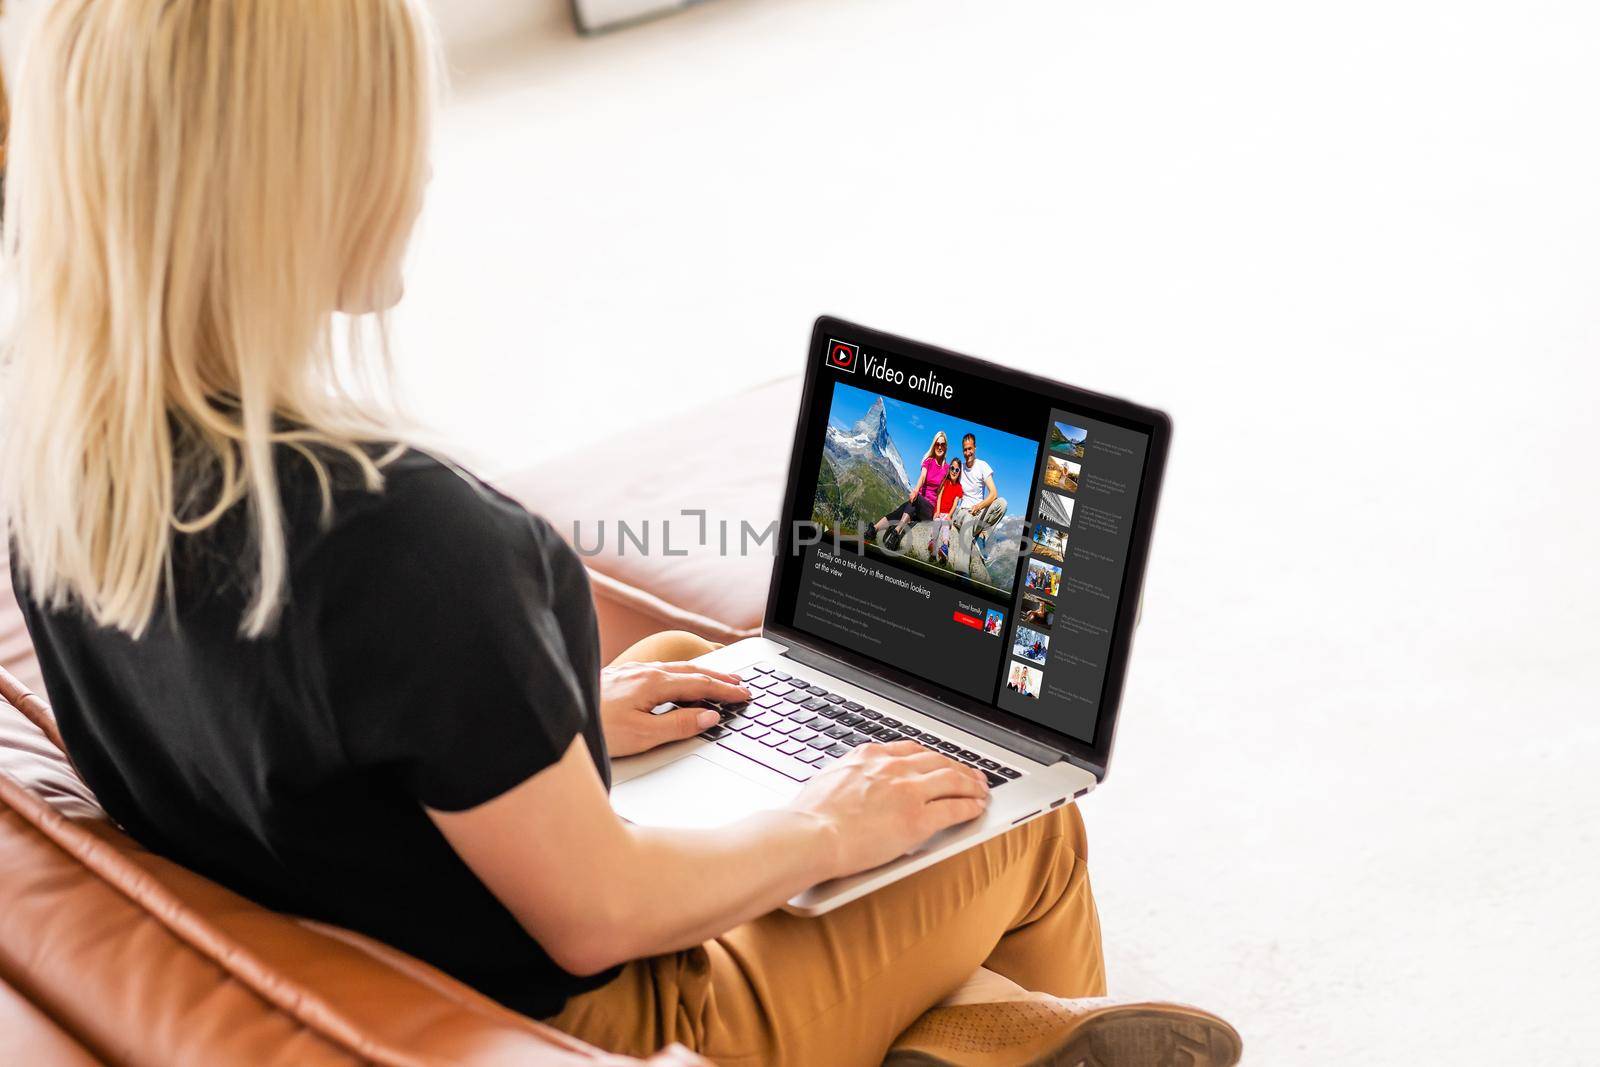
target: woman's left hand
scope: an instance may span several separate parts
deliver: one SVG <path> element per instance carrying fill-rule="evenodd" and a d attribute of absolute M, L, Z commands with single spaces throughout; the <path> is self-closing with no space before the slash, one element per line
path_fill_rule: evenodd
<path fill-rule="evenodd" d="M 653 715 L 652 710 L 664 703 L 701 701 L 746 702 L 753 696 L 736 675 L 715 671 L 687 662 L 666 663 L 627 663 L 605 668 L 601 674 L 601 723 L 609 754 L 614 757 L 636 754 L 669 742 L 691 737 L 719 721 L 718 713 L 712 709 L 687 707 Z"/>

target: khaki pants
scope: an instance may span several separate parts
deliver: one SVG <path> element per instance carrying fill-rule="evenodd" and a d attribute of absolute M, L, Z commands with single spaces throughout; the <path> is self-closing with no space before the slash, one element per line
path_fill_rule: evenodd
<path fill-rule="evenodd" d="M 676 1040 L 719 1064 L 777 1067 L 876 1065 L 900 1032 L 984 965 L 1029 989 L 1064 997 L 1104 996 L 1105 980 L 1098 919 L 1085 865 L 1086 833 L 1075 805 L 1068 806 L 821 917 L 803 918 L 776 911 L 689 950 L 628 963 L 615 981 L 571 1000 L 550 1023 L 568 1033 L 610 1051 L 643 1057 Z M 681 646 L 651 644 L 670 635 L 658 635 L 619 657 L 619 661 L 689 658 Z"/>

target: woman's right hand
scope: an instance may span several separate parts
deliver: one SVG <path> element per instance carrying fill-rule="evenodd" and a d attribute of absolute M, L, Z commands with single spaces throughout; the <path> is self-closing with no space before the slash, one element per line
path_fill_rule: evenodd
<path fill-rule="evenodd" d="M 865 744 L 806 783 L 790 808 L 818 818 L 829 828 L 835 845 L 832 861 L 820 880 L 853 874 L 899 858 L 941 830 L 983 814 L 989 802 L 989 787 L 982 773 L 907 740 L 885 745 Z"/>

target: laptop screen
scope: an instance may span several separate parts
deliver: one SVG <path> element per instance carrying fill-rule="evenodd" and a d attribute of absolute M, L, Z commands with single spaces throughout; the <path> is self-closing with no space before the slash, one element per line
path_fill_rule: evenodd
<path fill-rule="evenodd" d="M 974 702 L 1092 745 L 1096 736 L 1135 539 L 1153 426 L 1076 402 L 998 380 L 987 365 L 908 345 L 874 344 L 865 333 L 825 319 L 799 431 L 791 548 L 776 584 L 775 617 L 780 624 Z"/>

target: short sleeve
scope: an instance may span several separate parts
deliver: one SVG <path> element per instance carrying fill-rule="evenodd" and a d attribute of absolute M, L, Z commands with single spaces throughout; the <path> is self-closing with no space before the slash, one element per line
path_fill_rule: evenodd
<path fill-rule="evenodd" d="M 388 771 L 422 804 L 437 810 L 464 810 L 494 798 L 559 760 L 593 718 L 598 698 L 597 636 L 586 575 L 566 545 L 543 523 L 513 503 L 450 469 L 440 468 L 399 477 L 360 514 L 337 525 L 308 566 L 314 571 L 307 586 L 320 590 L 310 642 L 319 658 L 326 705 L 347 760 L 363 769 Z"/>

